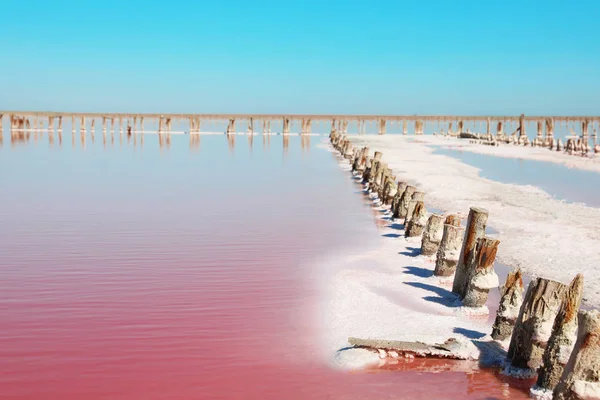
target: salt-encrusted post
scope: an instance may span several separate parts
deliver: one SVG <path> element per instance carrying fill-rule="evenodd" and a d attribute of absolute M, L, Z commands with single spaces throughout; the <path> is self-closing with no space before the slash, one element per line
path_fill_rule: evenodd
<path fill-rule="evenodd" d="M 554 122 L 553 118 L 549 117 L 547 117 L 545 123 L 546 121 L 546 138 L 545 145 L 549 148 L 552 144 L 554 139 Z"/>
<path fill-rule="evenodd" d="M 392 201 L 391 210 L 393 215 L 397 214 L 400 203 L 401 198 L 408 185 L 404 182 L 398 182 L 396 192 Z"/>
<path fill-rule="evenodd" d="M 560 381 L 555 390 L 553 399 L 558 400 L 600 399 L 600 311 L 596 310 L 580 311 L 578 317 L 578 323 L 579 327 L 576 342 Z"/>
<path fill-rule="evenodd" d="M 400 199 L 399 204 L 396 211 L 392 217 L 393 219 L 400 218 L 406 218 L 407 213 L 408 209 L 408 205 L 412 197 L 416 190 L 414 186 L 407 185 Z"/>
<path fill-rule="evenodd" d="M 520 269 L 516 269 L 508 274 L 504 286 L 500 288 L 501 297 L 499 306 L 491 335 L 492 339 L 502 341 L 510 338 L 512 334 L 514 326 L 518 317 L 520 308 L 522 304 L 524 288 L 522 277 L 522 273 Z"/>
<path fill-rule="evenodd" d="M 436 263 L 434 275 L 445 277 L 450 276 L 455 273 L 456 266 L 459 258 L 460 250 L 462 245 L 464 232 L 464 227 L 449 224 L 445 224 L 444 227 L 442 239 L 437 252 Z"/>
<path fill-rule="evenodd" d="M 530 283 L 522 306 L 513 331 L 507 357 L 510 362 L 511 367 L 535 371 L 541 366 L 543 354 L 550 336 L 554 320 L 567 290 L 567 286 L 562 283 L 543 278 L 536 278 Z"/>
<path fill-rule="evenodd" d="M 518 143 L 520 144 L 524 143 L 525 137 L 526 139 L 526 134 L 525 129 L 526 131 L 526 125 L 524 119 L 524 114 L 521 114 L 520 118 L 519 116 L 519 136 Z"/>
<path fill-rule="evenodd" d="M 475 250 L 478 239 L 484 236 L 488 217 L 488 211 L 477 207 L 471 207 L 468 218 L 465 236 L 456 269 L 456 272 L 453 284 L 452 292 L 458 295 L 461 300 L 465 296 L 468 280 L 472 271 L 469 270 L 471 258 L 475 255 Z"/>
<path fill-rule="evenodd" d="M 423 201 L 417 201 L 413 210 L 412 217 L 406 226 L 405 233 L 405 237 L 413 237 L 422 236 L 424 228 L 427 222 L 427 212 Z"/>
<path fill-rule="evenodd" d="M 476 256 L 471 259 L 471 265 L 468 270 L 472 271 L 468 279 L 465 295 L 463 301 L 463 305 L 467 307 L 480 307 L 484 306 L 488 298 L 489 290 L 499 286 L 498 277 L 493 268 L 498 246 L 500 242 L 499 240 L 483 237 L 478 240 L 476 248 Z"/>
<path fill-rule="evenodd" d="M 581 302 L 583 291 L 583 276 L 579 273 L 573 280 L 569 286 L 553 325 L 552 332 L 543 356 L 543 364 L 539 371 L 536 386 L 539 388 L 550 391 L 554 390 L 561 378 L 564 368 L 567 363 L 577 338 L 577 315 Z"/>
<path fill-rule="evenodd" d="M 290 133 L 290 119 L 286 117 L 284 117 L 283 120 L 283 131 L 282 133 L 287 135 L 288 134 Z"/>
<path fill-rule="evenodd" d="M 386 127 L 387 121 L 384 119 L 380 119 L 379 122 L 379 135 L 382 135 L 386 133 Z"/>
<path fill-rule="evenodd" d="M 436 253 L 440 245 L 443 235 L 443 230 L 444 216 L 437 214 L 432 214 L 429 218 L 426 225 L 425 230 L 422 237 L 421 248 L 421 254 L 427 256 L 432 255 Z"/>
<path fill-rule="evenodd" d="M 390 205 L 396 192 L 396 189 L 395 176 L 388 175 L 384 184 L 383 191 L 383 203 L 386 205 Z"/>
<path fill-rule="evenodd" d="M 231 118 L 230 120 L 229 118 L 228 128 L 227 126 L 226 134 L 230 135 L 231 134 L 235 134 L 236 129 L 235 126 L 235 119 Z"/>
<path fill-rule="evenodd" d="M 411 201 L 408 203 L 407 210 L 404 224 L 407 228 L 409 222 L 412 220 L 413 214 L 416 206 L 418 202 L 424 201 L 425 192 L 415 191 L 411 197 Z"/>

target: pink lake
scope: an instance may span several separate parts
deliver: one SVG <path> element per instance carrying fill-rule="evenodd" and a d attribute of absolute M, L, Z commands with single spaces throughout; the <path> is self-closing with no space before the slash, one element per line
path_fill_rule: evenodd
<path fill-rule="evenodd" d="M 427 360 L 405 361 L 393 368 L 350 373 L 331 369 L 318 346 L 320 331 L 316 318 L 323 278 L 316 260 L 351 247 L 366 245 L 378 233 L 370 210 L 331 153 L 318 147 L 323 137 L 291 137 L 286 150 L 279 135 L 267 140 L 238 136 L 234 145 L 223 136 L 204 136 L 191 147 L 187 136 L 173 136 L 170 148 L 159 148 L 157 136 L 148 134 L 143 144 L 86 142 L 85 149 L 78 137 L 73 146 L 68 133 L 62 143 L 50 146 L 46 138 L 12 147 L 5 137 L 0 156 L 3 195 L 0 217 L 0 398 L 15 399 L 442 399 L 526 398 L 528 385 L 510 385 L 493 371 L 460 372 L 451 361 Z"/>

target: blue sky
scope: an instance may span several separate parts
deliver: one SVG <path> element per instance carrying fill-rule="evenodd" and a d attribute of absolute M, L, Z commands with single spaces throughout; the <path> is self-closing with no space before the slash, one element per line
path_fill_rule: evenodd
<path fill-rule="evenodd" d="M 168 1 L 90 1 L 8 0 L 3 3 L 0 25 L 1 62 L 0 67 L 0 109 L 161 112 L 335 113 L 392 114 L 600 114 L 600 1 L 356 1 Z"/>

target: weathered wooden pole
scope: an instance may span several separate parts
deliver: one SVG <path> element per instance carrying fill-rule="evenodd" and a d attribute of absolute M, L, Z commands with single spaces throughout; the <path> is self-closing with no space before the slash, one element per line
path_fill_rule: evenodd
<path fill-rule="evenodd" d="M 416 192 L 416 187 L 407 185 L 401 197 L 399 205 L 397 209 L 397 213 L 394 213 L 392 217 L 393 219 L 400 218 L 406 218 L 407 213 L 409 204 L 413 194 Z"/>
<path fill-rule="evenodd" d="M 546 124 L 546 138 L 545 143 L 546 147 L 551 147 L 554 140 L 554 119 L 550 117 L 547 117 L 545 122 Z"/>
<path fill-rule="evenodd" d="M 513 331 L 507 357 L 510 362 L 511 367 L 536 371 L 542 364 L 542 357 L 551 333 L 551 328 L 568 287 L 562 283 L 543 278 L 535 278 L 529 285 Z"/>
<path fill-rule="evenodd" d="M 393 198 L 391 207 L 392 215 L 398 215 L 398 209 L 400 205 L 401 199 L 407 187 L 408 186 L 406 182 L 398 182 L 397 187 L 396 193 Z"/>
<path fill-rule="evenodd" d="M 511 337 L 523 300 L 524 287 L 522 277 L 522 273 L 520 269 L 516 269 L 508 274 L 505 284 L 500 289 L 501 297 L 499 306 L 491 335 L 492 339 L 502 341 L 509 339 Z"/>
<path fill-rule="evenodd" d="M 453 275 L 455 272 L 459 257 L 463 241 L 464 227 L 445 223 L 441 242 L 437 252 L 436 260 L 436 264 L 434 272 L 435 276 L 447 277 Z"/>
<path fill-rule="evenodd" d="M 569 286 L 554 322 L 549 340 L 543 356 L 543 364 L 539 371 L 536 386 L 539 388 L 550 391 L 554 390 L 559 382 L 574 346 L 577 338 L 577 315 L 581 302 L 583 291 L 583 276 L 579 273 L 573 280 Z"/>
<path fill-rule="evenodd" d="M 235 119 L 231 118 L 229 120 L 228 126 L 226 132 L 228 135 L 235 134 Z"/>
<path fill-rule="evenodd" d="M 567 363 L 560 381 L 555 390 L 553 400 L 560 400 L 600 399 L 600 311 L 596 310 L 589 311 L 580 311 L 578 317 L 578 327 L 577 340 Z"/>
<path fill-rule="evenodd" d="M 282 133 L 286 135 L 290 133 L 290 120 L 288 117 L 284 117 L 283 120 L 283 131 Z"/>
<path fill-rule="evenodd" d="M 407 127 L 407 122 L 405 118 L 403 121 L 403 129 L 402 131 L 403 135 L 407 135 L 408 132 Z"/>
<path fill-rule="evenodd" d="M 488 211 L 477 207 L 471 207 L 468 218 L 467 223 L 465 236 L 456 269 L 456 272 L 453 284 L 452 292 L 458 295 L 460 299 L 464 298 L 466 292 L 468 280 L 472 272 L 469 268 L 472 266 L 471 259 L 475 254 L 475 250 L 478 239 L 482 238 L 485 234 L 485 230 L 488 218 Z"/>
<path fill-rule="evenodd" d="M 422 237 L 421 248 L 421 254 L 426 256 L 430 256 L 436 254 L 440 245 L 441 241 L 443 237 L 443 230 L 444 216 L 437 214 L 432 214 L 429 218 L 426 225 L 425 230 Z"/>
<path fill-rule="evenodd" d="M 406 237 L 415 237 L 422 236 L 425 226 L 427 222 L 427 212 L 423 201 L 417 201 L 414 207 L 411 219 L 406 225 L 405 234 Z"/>
<path fill-rule="evenodd" d="M 386 129 L 387 121 L 384 119 L 380 119 L 379 122 L 379 135 L 382 135 L 386 133 Z"/>
<path fill-rule="evenodd" d="M 425 192 L 416 191 L 412 194 L 410 202 L 408 203 L 406 215 L 404 222 L 404 226 L 408 227 L 408 224 L 411 220 L 412 219 L 415 208 L 418 202 L 420 202 L 424 201 Z"/>
<path fill-rule="evenodd" d="M 501 241 L 482 236 L 477 243 L 475 257 L 471 258 L 471 266 L 468 268 L 471 272 L 467 282 L 467 285 L 463 301 L 463 305 L 467 307 L 481 307 L 485 305 L 490 290 L 499 286 L 498 277 L 493 268 L 498 246 Z"/>
<path fill-rule="evenodd" d="M 523 144 L 526 136 L 526 125 L 524 119 L 524 114 L 520 114 L 522 115 L 519 118 L 519 127 L 518 129 L 519 133 L 518 137 L 518 142 L 519 144 Z"/>

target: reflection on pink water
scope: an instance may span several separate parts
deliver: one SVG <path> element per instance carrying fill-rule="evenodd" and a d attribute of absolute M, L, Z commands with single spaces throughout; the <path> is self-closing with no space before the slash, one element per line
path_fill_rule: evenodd
<path fill-rule="evenodd" d="M 185 138 L 174 138 L 169 153 L 160 153 L 148 137 L 143 152 L 131 148 L 103 150 L 102 143 L 83 149 L 28 147 L 12 151 L 4 149 L 0 167 L 10 173 L 5 182 L 6 196 L 0 215 L 0 321 L 0 397 L 15 399 L 355 399 L 527 397 L 494 374 L 461 370 L 451 361 L 420 361 L 382 370 L 348 373 L 330 370 L 317 348 L 319 330 L 312 317 L 318 302 L 317 282 L 325 277 L 313 268 L 315 258 L 342 245 L 356 245 L 364 233 L 373 233 L 370 216 L 351 181 L 338 169 L 329 153 L 314 148 L 315 138 L 310 153 L 300 147 L 300 138 L 291 138 L 285 157 L 280 137 L 272 139 L 271 147 L 254 146 L 251 153 L 248 141 L 239 140 L 232 156 L 223 137 L 203 138 L 200 150 L 189 152 Z"/>

